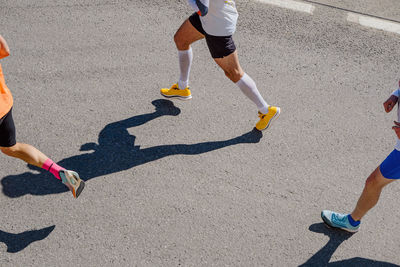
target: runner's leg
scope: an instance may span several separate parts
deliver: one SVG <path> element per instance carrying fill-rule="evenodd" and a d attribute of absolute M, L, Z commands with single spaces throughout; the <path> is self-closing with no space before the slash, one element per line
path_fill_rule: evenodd
<path fill-rule="evenodd" d="M 236 51 L 225 57 L 221 58 L 214 58 L 215 62 L 224 70 L 226 76 L 239 87 L 244 94 L 254 103 L 255 103 L 259 111 L 264 114 L 268 113 L 268 109 L 269 105 L 267 103 L 263 98 L 259 92 L 255 83 L 254 80 L 243 71 L 239 63 L 237 51 Z"/>
<path fill-rule="evenodd" d="M 376 205 L 378 201 L 383 188 L 388 184 L 396 180 L 393 179 L 388 179 L 384 177 L 381 172 L 379 166 L 375 171 L 371 173 L 371 174 L 366 181 L 364 189 L 360 197 L 354 210 L 351 214 L 351 216 L 355 221 L 359 221 L 366 213 Z"/>
<path fill-rule="evenodd" d="M 226 76 L 239 87 L 246 96 L 254 103 L 255 103 L 259 111 L 259 115 L 260 119 L 256 125 L 257 130 L 265 130 L 270 126 L 272 121 L 278 117 L 280 113 L 280 108 L 268 105 L 259 92 L 255 83 L 252 78 L 245 73 L 240 66 L 236 49 L 235 51 L 227 56 L 223 57 L 218 57 L 214 58 L 215 62 L 224 70 Z"/>
<path fill-rule="evenodd" d="M 192 24 L 188 18 L 181 26 L 176 33 L 174 37 L 174 41 L 178 50 L 178 54 L 180 70 L 180 77 L 178 83 L 180 89 L 184 89 L 188 87 L 190 70 L 193 58 L 193 54 L 191 44 L 199 40 L 204 38 L 204 35 L 199 32 Z"/>
<path fill-rule="evenodd" d="M 12 115 L 12 109 L 0 121 L 0 151 L 1 151 L 8 156 L 20 159 L 30 164 L 44 169 L 52 173 L 55 177 L 63 182 L 72 192 L 75 198 L 79 196 L 85 185 L 76 172 L 67 170 L 58 165 L 37 149 L 30 145 L 16 142 L 16 138 L 14 121 Z"/>

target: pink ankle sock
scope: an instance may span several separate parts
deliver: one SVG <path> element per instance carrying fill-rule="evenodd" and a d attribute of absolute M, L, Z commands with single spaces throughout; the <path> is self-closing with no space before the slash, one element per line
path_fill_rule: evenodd
<path fill-rule="evenodd" d="M 42 169 L 44 169 L 52 173 L 57 179 L 61 180 L 59 173 L 60 170 L 65 170 L 64 168 L 60 166 L 55 163 L 50 159 L 47 159 L 44 164 L 43 163 Z"/>

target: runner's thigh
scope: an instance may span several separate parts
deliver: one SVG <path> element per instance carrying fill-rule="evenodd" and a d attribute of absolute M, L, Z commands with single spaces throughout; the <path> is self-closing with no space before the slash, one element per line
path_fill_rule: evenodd
<path fill-rule="evenodd" d="M 174 37 L 175 42 L 179 45 L 189 45 L 195 42 L 204 38 L 204 35 L 197 30 L 188 19 L 181 25 L 181 26 L 176 33 Z"/>

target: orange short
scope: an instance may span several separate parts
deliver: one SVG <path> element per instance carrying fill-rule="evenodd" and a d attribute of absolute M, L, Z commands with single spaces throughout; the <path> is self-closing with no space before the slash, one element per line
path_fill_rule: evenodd
<path fill-rule="evenodd" d="M 6 84 L 5 85 L 5 80 L 3 74 L 1 64 L 0 65 L 0 119 L 4 117 L 11 109 L 13 105 L 13 100 L 12 95 Z"/>

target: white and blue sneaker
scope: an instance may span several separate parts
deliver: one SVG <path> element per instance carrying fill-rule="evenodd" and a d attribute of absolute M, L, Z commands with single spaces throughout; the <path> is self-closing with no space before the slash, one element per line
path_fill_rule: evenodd
<path fill-rule="evenodd" d="M 348 214 L 342 214 L 327 210 L 323 210 L 321 213 L 321 217 L 325 224 L 326 224 L 331 227 L 341 229 L 350 232 L 354 233 L 358 231 L 360 227 L 360 222 L 356 222 L 359 223 L 355 226 L 353 226 L 350 222 L 348 216 Z"/>
<path fill-rule="evenodd" d="M 78 173 L 74 171 L 66 170 L 60 170 L 59 173 L 62 183 L 66 185 L 72 193 L 75 199 L 76 198 L 81 194 L 81 193 L 85 186 L 85 184 L 83 180 L 81 180 Z"/>

